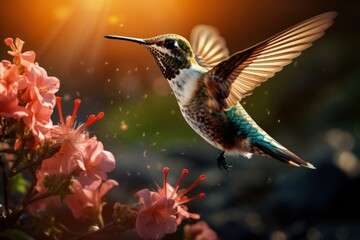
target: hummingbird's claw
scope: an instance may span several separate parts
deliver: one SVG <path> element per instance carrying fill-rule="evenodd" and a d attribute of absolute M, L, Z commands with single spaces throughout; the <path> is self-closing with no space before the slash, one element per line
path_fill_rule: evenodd
<path fill-rule="evenodd" d="M 220 151 L 220 153 L 217 159 L 217 163 L 218 167 L 220 170 L 224 170 L 229 171 L 229 168 L 233 167 L 232 166 L 228 164 L 224 155 L 225 152 L 224 151 Z"/>

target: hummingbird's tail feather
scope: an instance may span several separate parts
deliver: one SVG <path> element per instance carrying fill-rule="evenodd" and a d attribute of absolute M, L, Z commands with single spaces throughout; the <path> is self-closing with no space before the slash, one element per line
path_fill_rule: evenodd
<path fill-rule="evenodd" d="M 316 169 L 315 168 L 312 164 L 307 162 L 278 143 L 276 142 L 272 144 L 272 143 L 261 141 L 256 141 L 252 143 L 252 146 L 256 148 L 255 152 L 259 153 L 257 154 L 268 156 L 293 166 L 300 167 L 300 166 L 312 169 Z"/>

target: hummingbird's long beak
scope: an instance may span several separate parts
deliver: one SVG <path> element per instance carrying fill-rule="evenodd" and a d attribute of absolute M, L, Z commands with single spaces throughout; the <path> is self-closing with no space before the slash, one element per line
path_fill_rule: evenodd
<path fill-rule="evenodd" d="M 118 40 L 122 40 L 134 42 L 140 44 L 148 45 L 152 43 L 146 41 L 146 40 L 138 38 L 127 37 L 123 36 L 110 35 L 106 35 L 105 37 L 104 35 L 105 38 Z"/>

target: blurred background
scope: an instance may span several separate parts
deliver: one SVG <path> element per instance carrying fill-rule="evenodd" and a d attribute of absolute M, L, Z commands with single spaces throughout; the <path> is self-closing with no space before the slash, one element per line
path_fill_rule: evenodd
<path fill-rule="evenodd" d="M 119 182 L 119 186 L 106 197 L 109 202 L 133 203 L 137 200 L 132 196 L 139 190 L 145 188 L 156 189 L 156 182 L 162 183 L 162 167 L 170 166 L 170 182 L 175 183 L 183 168 L 188 168 L 190 173 L 185 180 L 184 186 L 191 183 L 201 174 L 205 174 L 208 179 L 193 191 L 194 195 L 204 190 L 206 198 L 189 203 L 190 211 L 200 213 L 202 217 L 224 240 L 241 239 L 270 239 L 274 240 L 297 239 L 360 239 L 360 141 L 360 67 L 359 63 L 360 21 L 358 1 L 288 1 L 284 0 L 260 1 L 243 0 L 239 1 L 181 1 L 69 0 L 65 1 L 16 0 L 0 2 L 0 40 L 9 37 L 18 37 L 25 41 L 24 51 L 33 49 L 37 55 L 36 61 L 47 70 L 48 75 L 59 77 L 61 85 L 58 95 L 63 97 L 65 113 L 71 114 L 74 98 L 81 98 L 82 102 L 77 121 L 84 121 L 87 114 L 105 111 L 105 118 L 88 129 L 104 143 L 105 149 L 114 153 L 118 166 L 111 176 Z M 299 22 L 323 12 L 337 10 L 339 14 L 334 24 L 320 40 L 274 77 L 255 90 L 253 94 L 243 100 L 244 107 L 259 125 L 282 144 L 316 166 L 316 170 L 290 167 L 269 158 L 257 157 L 251 159 L 227 157 L 233 168 L 229 172 L 218 170 L 216 163 L 218 151 L 204 141 L 190 128 L 182 117 L 175 98 L 155 62 L 145 48 L 129 42 L 112 41 L 102 37 L 107 34 L 112 34 L 136 37 L 149 37 L 166 33 L 176 33 L 188 38 L 192 28 L 198 24 L 215 25 L 226 40 L 231 53 L 247 48 Z M 8 46 L 0 43 L 0 58 L 12 60 L 7 54 Z M 179 231 L 165 239 L 181 239 L 183 232 Z M 136 233 L 127 234 L 123 239 L 137 239 Z M 107 204 L 107 213 L 111 216 L 111 204 Z M 57 113 L 52 120 L 57 123 Z"/>

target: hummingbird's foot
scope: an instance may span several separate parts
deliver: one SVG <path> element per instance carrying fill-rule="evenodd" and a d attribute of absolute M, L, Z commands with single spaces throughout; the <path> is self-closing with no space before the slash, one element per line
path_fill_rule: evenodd
<path fill-rule="evenodd" d="M 224 155 L 225 151 L 220 151 L 220 153 L 217 159 L 217 164 L 219 169 L 229 171 L 229 168 L 233 167 L 230 164 L 229 166 Z"/>

